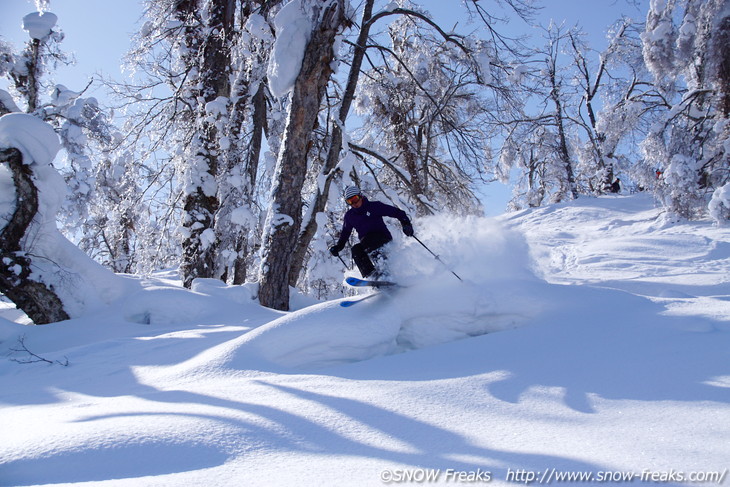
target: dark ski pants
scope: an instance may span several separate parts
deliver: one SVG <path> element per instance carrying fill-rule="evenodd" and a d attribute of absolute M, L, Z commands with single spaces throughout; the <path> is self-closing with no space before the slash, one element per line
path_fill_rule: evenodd
<path fill-rule="evenodd" d="M 375 267 L 370 257 L 376 258 L 385 257 L 379 250 L 383 246 L 392 240 L 392 236 L 381 233 L 369 233 L 357 244 L 353 245 L 351 253 L 352 257 L 360 272 L 363 278 L 367 277 L 375 271 Z"/>

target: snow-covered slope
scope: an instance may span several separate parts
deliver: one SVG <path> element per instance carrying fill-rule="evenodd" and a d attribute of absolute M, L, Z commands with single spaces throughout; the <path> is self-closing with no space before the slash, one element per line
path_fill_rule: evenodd
<path fill-rule="evenodd" d="M 557 475 L 586 473 L 596 480 L 635 475 L 634 481 L 665 480 L 672 486 L 717 472 L 726 480 L 730 443 L 730 230 L 707 223 L 668 222 L 645 195 L 589 199 L 487 219 L 427 219 L 417 223 L 417 232 L 465 282 L 460 282 L 412 240 L 400 240 L 390 260 L 394 275 L 407 286 L 390 296 L 380 296 L 347 309 L 332 300 L 284 314 L 261 308 L 251 300 L 253 289 L 202 280 L 189 292 L 170 279 L 127 279 L 127 294 L 102 311 L 60 324 L 28 328 L 0 319 L 0 432 L 0 485 L 67 484 L 87 482 L 96 485 L 382 485 L 384 481 L 433 477 L 443 484 L 485 480 L 497 484 L 558 479 Z M 13 361 L 32 357 L 21 349 L 20 335 L 26 349 L 51 362 L 21 364 Z M 588 485 L 586 477 L 570 484 Z"/>

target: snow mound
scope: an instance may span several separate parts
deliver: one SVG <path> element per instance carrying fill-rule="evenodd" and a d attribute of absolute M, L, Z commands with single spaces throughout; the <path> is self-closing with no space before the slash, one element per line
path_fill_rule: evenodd
<path fill-rule="evenodd" d="M 269 86 L 272 93 L 275 97 L 283 97 L 291 90 L 301 69 L 305 49 L 309 40 L 313 26 L 311 21 L 308 17 L 301 0 L 292 0 L 281 9 L 274 19 L 276 38 L 273 48 L 273 55 L 269 61 L 268 72 Z"/>
<path fill-rule="evenodd" d="M 33 12 L 23 17 L 23 29 L 27 31 L 30 37 L 33 39 L 41 40 L 51 34 L 53 28 L 56 24 L 58 19 L 56 15 L 50 12 Z"/>
<path fill-rule="evenodd" d="M 16 148 L 23 154 L 23 164 L 35 164 L 43 166 L 51 163 L 62 146 L 55 131 L 50 125 L 31 115 L 20 113 L 10 113 L 0 117 L 0 148 Z"/>

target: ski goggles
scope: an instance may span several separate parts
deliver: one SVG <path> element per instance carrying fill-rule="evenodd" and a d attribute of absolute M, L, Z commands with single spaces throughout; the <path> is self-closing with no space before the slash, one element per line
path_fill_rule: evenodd
<path fill-rule="evenodd" d="M 357 203 L 357 202 L 361 200 L 362 196 L 358 194 L 350 197 L 345 200 L 348 205 L 353 205 Z"/>

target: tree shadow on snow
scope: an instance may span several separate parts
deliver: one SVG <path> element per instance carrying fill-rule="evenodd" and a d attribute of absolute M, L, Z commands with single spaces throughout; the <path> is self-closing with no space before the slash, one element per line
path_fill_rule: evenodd
<path fill-rule="evenodd" d="M 415 468 L 467 471 L 491 471 L 497 479 L 505 476 L 506 466 L 535 472 L 550 468 L 577 471 L 598 471 L 606 467 L 560 456 L 502 451 L 473 444 L 461 434 L 361 400 L 320 393 L 260 380 L 255 382 L 276 395 L 275 406 L 227 399 L 184 391 L 160 391 L 144 396 L 146 400 L 172 404 L 194 404 L 218 409 L 221 413 L 197 414 L 178 412 L 151 413 L 147 412 L 96 415 L 79 419 L 76 423 L 137 419 L 142 433 L 149 421 L 180 420 L 182 429 L 187 421 L 208 421 L 210 426 L 201 437 L 182 442 L 173 438 L 161 439 L 153 435 L 139 441 L 129 441 L 129 430 L 126 440 L 110 438 L 103 445 L 74 449 L 45 457 L 10 461 L 0 468 L 1 485 L 11 485 L 95 481 L 155 476 L 211 468 L 237 459 L 245 462 L 246 456 L 260 449 L 267 452 L 300 453 L 311 455 L 375 459 Z M 235 479 L 242 485 L 255 483 L 260 473 L 246 468 Z M 301 400 L 318 411 L 313 418 L 295 410 Z M 310 472 L 301 475 L 325 475 L 314 461 Z M 363 433 L 353 435 L 350 425 L 361 424 Z M 379 471 L 372 471 L 372 485 L 380 483 Z M 283 465 L 271 463 L 271 470 L 282 469 Z M 379 445 L 379 440 L 388 444 Z"/>

